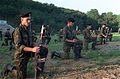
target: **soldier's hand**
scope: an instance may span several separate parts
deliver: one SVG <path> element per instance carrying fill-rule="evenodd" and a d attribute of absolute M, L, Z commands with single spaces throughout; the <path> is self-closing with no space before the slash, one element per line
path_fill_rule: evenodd
<path fill-rule="evenodd" d="M 104 37 L 107 38 L 107 36 Z"/>
<path fill-rule="evenodd" d="M 77 39 L 73 39 L 73 42 L 77 42 L 78 40 Z"/>
<path fill-rule="evenodd" d="M 40 49 L 40 47 L 35 46 L 37 47 L 32 48 L 32 52 L 38 53 Z"/>

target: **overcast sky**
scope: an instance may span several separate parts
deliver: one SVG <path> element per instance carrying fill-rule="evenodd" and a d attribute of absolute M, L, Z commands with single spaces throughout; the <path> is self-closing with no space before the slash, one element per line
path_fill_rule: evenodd
<path fill-rule="evenodd" d="M 33 1 L 38 1 L 42 3 L 46 3 L 50 4 L 51 3 L 55 5 L 55 6 L 67 8 L 82 11 L 80 12 L 85 12 L 86 14 L 86 12 L 91 10 L 92 9 L 97 9 L 98 10 L 100 14 L 106 12 L 113 12 L 115 14 L 120 14 L 120 0 L 35 0 Z"/>

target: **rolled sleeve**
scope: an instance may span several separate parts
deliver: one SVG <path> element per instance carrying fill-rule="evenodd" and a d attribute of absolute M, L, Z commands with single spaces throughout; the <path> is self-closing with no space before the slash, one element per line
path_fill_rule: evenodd
<path fill-rule="evenodd" d="M 66 33 L 66 29 L 63 29 L 63 39 L 65 42 L 67 37 Z"/>
<path fill-rule="evenodd" d="M 25 47 L 25 45 L 23 45 L 21 36 L 20 32 L 21 31 L 17 28 L 14 33 L 13 37 L 16 50 L 20 52 L 18 53 L 22 53 L 22 52 Z"/>

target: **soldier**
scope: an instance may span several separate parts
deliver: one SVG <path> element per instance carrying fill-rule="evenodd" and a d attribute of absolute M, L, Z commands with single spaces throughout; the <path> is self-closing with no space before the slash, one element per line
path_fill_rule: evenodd
<path fill-rule="evenodd" d="M 63 32 L 63 36 L 64 44 L 63 45 L 64 55 L 65 53 L 64 58 L 67 59 L 69 58 L 70 49 L 73 48 L 74 55 L 74 59 L 78 59 L 81 58 L 81 53 L 82 45 L 82 41 L 81 41 L 76 37 L 76 33 L 74 29 L 73 30 L 74 20 L 73 18 L 69 18 L 67 21 L 67 25 L 68 26 L 64 27 Z"/>
<path fill-rule="evenodd" d="M 31 35 L 30 37 L 30 31 L 28 30 L 30 23 L 30 19 L 31 21 L 30 17 L 30 13 L 25 13 L 27 14 L 22 14 L 21 17 L 21 22 L 20 26 L 15 29 L 13 36 L 15 48 L 14 61 L 16 66 L 17 72 L 17 78 L 15 79 L 26 79 L 27 65 L 28 62 L 30 57 L 31 57 L 31 53 L 32 54 L 38 53 L 40 49 L 38 48 L 40 47 L 35 46 L 37 47 L 32 47 L 34 46 L 30 45 L 31 40 L 30 42 Z"/>
<path fill-rule="evenodd" d="M 106 31 L 106 24 L 103 24 L 100 30 L 100 41 L 101 45 L 106 43 L 107 34 Z"/>
<path fill-rule="evenodd" d="M 112 27 L 110 30 L 110 28 L 106 26 L 106 34 L 107 36 L 106 41 L 109 41 L 107 40 L 112 41 L 112 36 L 111 31 L 112 33 Z"/>
<path fill-rule="evenodd" d="M 40 38 L 42 40 L 42 44 L 47 45 L 48 45 L 51 39 L 51 32 L 50 34 L 51 30 L 49 25 L 46 25 L 48 26 L 42 25 L 41 33 Z"/>
<path fill-rule="evenodd" d="M 112 32 L 112 28 L 110 28 L 109 31 L 108 35 L 109 41 L 112 41 L 112 35 L 113 37 Z"/>
<path fill-rule="evenodd" d="M 91 34 L 91 28 L 92 28 L 91 24 L 87 24 L 87 26 L 85 30 L 83 31 L 84 39 L 83 44 L 84 50 L 88 51 L 86 50 L 88 50 L 88 46 L 91 41 L 92 43 L 92 48 L 91 49 L 95 50 L 96 41 L 97 37 L 95 35 L 94 38 Z"/>
<path fill-rule="evenodd" d="M 11 42 L 11 35 L 9 27 L 4 34 L 4 43 L 1 45 L 6 45 L 7 46 L 10 39 Z"/>
<path fill-rule="evenodd" d="M 13 43 L 14 41 L 13 37 L 14 31 L 13 31 L 11 35 L 11 41 L 10 42 L 9 51 L 11 51 L 14 47 Z"/>

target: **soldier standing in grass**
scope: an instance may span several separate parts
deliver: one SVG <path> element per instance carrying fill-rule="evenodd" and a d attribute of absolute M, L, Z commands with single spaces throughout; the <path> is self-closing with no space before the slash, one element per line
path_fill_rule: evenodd
<path fill-rule="evenodd" d="M 91 24 L 87 24 L 87 26 L 83 32 L 84 38 L 83 44 L 84 50 L 88 51 L 86 50 L 88 50 L 88 46 L 90 42 L 92 42 L 92 46 L 91 49 L 95 50 L 96 41 L 97 37 L 96 36 L 94 37 L 93 38 L 90 31 L 92 27 Z"/>
<path fill-rule="evenodd" d="M 11 36 L 10 29 L 8 27 L 6 31 L 3 35 L 4 37 L 4 42 L 2 43 L 2 47 L 3 45 L 8 46 L 9 42 L 10 39 L 11 41 Z"/>
<path fill-rule="evenodd" d="M 16 66 L 17 71 L 16 75 L 17 73 L 17 78 L 15 79 L 26 79 L 27 71 L 27 65 L 29 60 L 31 56 L 31 54 L 33 54 L 38 53 L 40 49 L 38 48 L 40 47 L 34 47 L 31 45 L 30 44 L 31 40 L 30 42 L 31 35 L 30 37 L 30 31 L 28 29 L 30 25 L 30 19 L 31 21 L 30 17 L 30 13 L 24 13 L 26 14 L 22 14 L 21 17 L 21 21 L 20 26 L 15 29 L 13 36 L 15 48 L 14 60 L 16 61 L 14 61 Z"/>
<path fill-rule="evenodd" d="M 106 24 L 103 24 L 100 31 L 100 41 L 101 45 L 106 43 L 107 34 L 106 31 Z"/>
<path fill-rule="evenodd" d="M 78 59 L 81 58 L 81 53 L 82 45 L 82 41 L 81 41 L 76 37 L 76 33 L 74 29 L 73 30 L 74 23 L 74 19 L 73 18 L 69 18 L 67 21 L 67 25 L 68 26 L 64 27 L 63 32 L 63 36 L 64 44 L 63 45 L 64 55 L 65 53 L 64 58 L 67 59 L 69 58 L 70 50 L 72 47 L 73 49 L 74 55 L 74 59 Z"/>

